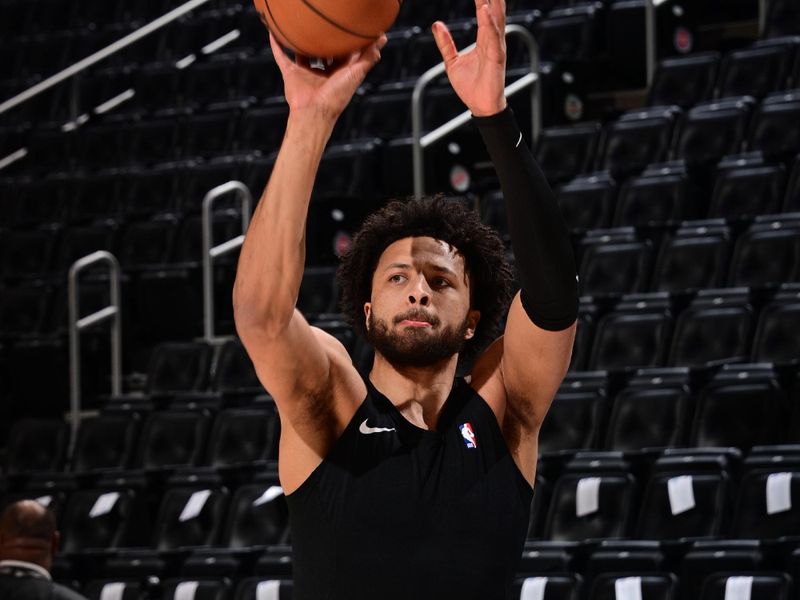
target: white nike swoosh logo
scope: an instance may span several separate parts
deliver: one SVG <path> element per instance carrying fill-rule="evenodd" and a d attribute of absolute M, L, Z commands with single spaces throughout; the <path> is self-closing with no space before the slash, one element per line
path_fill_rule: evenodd
<path fill-rule="evenodd" d="M 371 434 L 375 433 L 396 431 L 395 428 L 369 427 L 367 424 L 368 419 L 365 419 L 360 425 L 359 429 L 360 433 L 365 434 Z"/>

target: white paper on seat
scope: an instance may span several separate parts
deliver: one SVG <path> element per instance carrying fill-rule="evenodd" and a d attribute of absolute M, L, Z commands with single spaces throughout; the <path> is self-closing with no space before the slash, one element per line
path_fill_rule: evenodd
<path fill-rule="evenodd" d="M 615 600 L 642 600 L 641 577 L 627 577 L 615 580 Z"/>
<path fill-rule="evenodd" d="M 46 508 L 49 507 L 52 502 L 52 496 L 48 495 L 47 495 L 39 497 L 34 500 Z"/>
<path fill-rule="evenodd" d="M 599 490 L 601 479 L 597 477 L 590 477 L 579 480 L 576 493 L 576 516 L 580 517 L 595 513 L 599 508 Z"/>
<path fill-rule="evenodd" d="M 199 582 L 195 581 L 180 582 L 176 587 L 173 600 L 194 600 L 197 588 L 198 588 Z"/>
<path fill-rule="evenodd" d="M 683 513 L 692 509 L 696 506 L 693 490 L 693 481 L 692 476 L 687 475 L 672 478 L 668 480 L 668 492 L 671 511 L 673 516 Z"/>
<path fill-rule="evenodd" d="M 126 587 L 124 582 L 112 582 L 104 585 L 101 591 L 100 600 L 122 600 L 124 592 Z"/>
<path fill-rule="evenodd" d="M 282 487 L 278 486 L 271 486 L 267 488 L 261 496 L 252 503 L 256 507 L 271 501 L 278 497 L 284 493 Z"/>
<path fill-rule="evenodd" d="M 729 577 L 726 582 L 725 593 L 724 600 L 750 600 L 752 591 L 753 577 L 745 576 Z"/>
<path fill-rule="evenodd" d="M 547 577 L 529 577 L 524 580 L 521 591 L 520 600 L 544 600 L 546 587 L 548 581 Z"/>
<path fill-rule="evenodd" d="M 256 591 L 256 600 L 279 600 L 280 592 L 280 581 L 276 580 L 271 580 L 269 581 L 262 581 L 258 583 Z"/>
<path fill-rule="evenodd" d="M 200 490 L 202 491 L 197 491 L 192 494 L 179 517 L 179 521 L 182 522 L 193 519 L 199 515 L 211 493 L 211 490 Z"/>
<path fill-rule="evenodd" d="M 792 509 L 791 489 L 792 473 L 787 472 L 783 473 L 773 473 L 768 476 L 766 488 L 766 496 L 767 514 L 771 515 L 774 514 L 788 511 Z"/>
<path fill-rule="evenodd" d="M 89 514 L 89 518 L 95 518 L 110 513 L 120 496 L 119 492 L 110 492 L 101 495 L 97 498 Z"/>

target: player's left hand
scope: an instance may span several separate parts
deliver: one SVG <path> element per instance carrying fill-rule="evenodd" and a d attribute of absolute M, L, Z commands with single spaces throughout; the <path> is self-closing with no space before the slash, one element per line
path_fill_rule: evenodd
<path fill-rule="evenodd" d="M 431 26 L 434 37 L 445 64 L 448 77 L 453 88 L 459 97 L 475 116 L 489 116 L 502 111 L 507 106 L 504 92 L 505 84 L 506 56 L 505 29 L 505 0 L 475 0 L 478 25 L 477 44 L 475 48 L 463 55 L 459 55 L 451 34 L 445 24 L 439 20 Z"/>

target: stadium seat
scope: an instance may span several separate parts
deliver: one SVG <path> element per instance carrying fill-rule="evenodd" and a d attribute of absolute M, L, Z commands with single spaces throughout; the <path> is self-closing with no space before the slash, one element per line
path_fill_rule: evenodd
<path fill-rule="evenodd" d="M 50 472 L 59 471 L 63 466 L 66 454 L 69 432 L 65 422 L 57 420 L 29 419 L 21 419 L 12 424 L 6 444 L 5 471 L 6 476 L 30 474 L 36 472 Z"/>
<path fill-rule="evenodd" d="M 728 279 L 728 286 L 762 286 L 797 281 L 800 275 L 800 214 L 795 213 L 784 215 L 768 215 L 757 217 L 753 225 L 739 237 L 733 252 Z"/>
<path fill-rule="evenodd" d="M 699 213 L 696 186 L 691 182 L 685 169 L 681 166 L 649 169 L 639 176 L 630 178 L 621 187 L 612 224 L 616 227 L 632 226 L 636 227 L 674 225 L 682 221 L 704 216 Z"/>
<path fill-rule="evenodd" d="M 53 259 L 60 231 L 51 229 L 46 230 L 22 231 L 13 231 L 5 234 L 1 243 L 2 249 L 0 253 L 0 279 L 11 280 L 29 280 L 44 277 L 51 273 Z"/>
<path fill-rule="evenodd" d="M 688 369 L 682 368 L 662 369 L 644 369 L 637 371 L 627 386 L 614 397 L 605 440 L 605 449 L 633 452 L 646 449 L 683 446 L 688 436 L 689 421 L 693 407 L 693 401 L 690 390 Z"/>
<path fill-rule="evenodd" d="M 178 219 L 172 215 L 162 215 L 155 217 L 151 220 L 131 223 L 122 230 L 120 234 L 118 259 L 123 269 L 127 271 L 158 268 L 167 263 L 170 258 L 175 236 L 178 226 Z"/>
<path fill-rule="evenodd" d="M 662 106 L 677 105 L 683 109 L 687 109 L 703 101 L 710 99 L 713 93 L 720 57 L 717 52 L 696 53 L 683 57 L 672 57 L 661 60 L 656 71 L 653 83 L 650 89 L 648 100 L 649 106 Z"/>
<path fill-rule="evenodd" d="M 711 166 L 720 160 L 723 156 L 739 152 L 747 134 L 747 125 L 755 101 L 750 95 L 705 102 L 692 107 L 680 120 L 672 145 L 671 152 L 672 158 L 681 159 L 690 165 Z"/>
<path fill-rule="evenodd" d="M 212 56 L 207 61 L 194 63 L 185 70 L 182 84 L 187 103 L 193 106 L 196 112 L 215 103 L 222 103 L 232 99 L 233 94 L 237 87 L 237 81 L 238 67 L 236 57 L 228 55 L 218 56 Z"/>
<path fill-rule="evenodd" d="M 767 13 L 765 19 L 765 28 L 763 34 L 765 38 L 780 37 L 785 35 L 800 34 L 800 12 L 796 3 L 791 0 L 772 0 L 767 5 Z"/>
<path fill-rule="evenodd" d="M 568 126 L 550 127 L 543 129 L 539 136 L 535 150 L 535 157 L 551 185 L 571 180 L 580 174 L 585 173 L 593 162 L 600 131 L 600 124 L 596 122 L 588 122 Z"/>
<path fill-rule="evenodd" d="M 136 444 L 141 420 L 137 414 L 102 414 L 97 416 L 85 418 L 81 421 L 71 463 L 71 470 L 77 473 L 84 473 L 102 470 L 124 469 L 130 464 Z"/>
<path fill-rule="evenodd" d="M 159 469 L 174 468 L 178 466 L 191 466 L 199 464 L 205 451 L 205 443 L 211 418 L 208 414 L 186 411 L 158 411 L 150 414 L 144 423 L 140 437 L 136 463 L 140 467 L 146 469 Z"/>
<path fill-rule="evenodd" d="M 585 474 L 570 473 L 563 475 L 556 482 L 544 532 L 545 539 L 556 541 L 580 541 L 627 537 L 632 515 L 636 510 L 634 505 L 635 481 L 629 473 L 607 473 L 593 472 Z"/>
<path fill-rule="evenodd" d="M 721 164 L 716 174 L 708 216 L 710 218 L 723 218 L 729 221 L 751 219 L 759 215 L 773 214 L 779 212 L 785 189 L 786 173 L 782 165 L 768 165 L 758 160 L 752 163 L 734 167 Z"/>
<path fill-rule="evenodd" d="M 655 264 L 650 290 L 674 293 L 696 290 L 708 287 L 719 287 L 725 284 L 731 251 L 731 234 L 730 229 L 723 220 L 685 222 L 675 233 L 662 242 Z"/>
<path fill-rule="evenodd" d="M 541 20 L 537 24 L 535 30 L 542 58 L 549 61 L 588 60 L 594 57 L 599 49 L 601 28 L 602 28 L 604 8 L 595 3 L 578 3 L 575 7 L 554 8 Z"/>
<path fill-rule="evenodd" d="M 231 584 L 228 580 L 188 580 L 171 579 L 163 582 L 161 590 L 160 600 L 182 600 L 185 598 L 191 598 L 194 600 L 227 600 L 229 596 Z"/>
<path fill-rule="evenodd" d="M 539 449 L 540 453 L 596 448 L 601 438 L 603 423 L 607 413 L 606 387 L 607 383 L 605 373 L 572 373 L 568 375 L 555 396 L 542 427 L 539 438 Z"/>
<path fill-rule="evenodd" d="M 163 214 L 175 213 L 178 209 L 177 201 L 180 173 L 174 164 L 164 164 L 145 169 L 129 169 L 121 172 L 122 187 L 120 194 L 124 220 L 140 220 Z"/>
<path fill-rule="evenodd" d="M 617 185 L 607 173 L 597 173 L 589 175 L 577 177 L 571 181 L 556 188 L 556 194 L 563 218 L 568 228 L 575 233 L 610 227 L 615 208 L 617 193 Z"/>
<path fill-rule="evenodd" d="M 141 600 L 144 591 L 142 586 L 139 581 L 99 580 L 93 580 L 88 583 L 83 591 L 88 600 L 105 600 L 110 597 L 119 600 Z"/>
<path fill-rule="evenodd" d="M 720 573 L 709 575 L 704 584 L 700 600 L 724 600 L 737 593 L 746 595 L 752 600 L 787 600 L 791 599 L 792 585 L 790 577 L 784 573 L 766 573 L 762 572 L 750 573 L 735 572 L 737 573 Z"/>
<path fill-rule="evenodd" d="M 543 575 L 522 578 L 514 582 L 510 598 L 517 600 L 526 600 L 533 598 L 540 600 L 578 600 L 581 589 L 581 577 L 576 574 L 566 574 L 548 573 Z"/>
<path fill-rule="evenodd" d="M 705 366 L 741 360 L 749 356 L 751 339 L 754 323 L 753 310 L 748 300 L 746 288 L 700 290 L 690 305 L 678 316 L 667 364 L 671 366 Z"/>
<path fill-rule="evenodd" d="M 595 580 L 590 596 L 590 600 L 620 600 L 629 594 L 633 597 L 651 600 L 672 600 L 677 589 L 676 577 L 670 573 L 616 573 L 602 575 Z"/>
<path fill-rule="evenodd" d="M 69 269 L 75 261 L 97 251 L 105 251 L 115 254 L 116 227 L 112 224 L 105 223 L 88 226 L 67 228 L 62 234 L 59 240 L 55 255 L 53 270 L 61 277 L 65 276 Z"/>
<path fill-rule="evenodd" d="M 792 161 L 790 175 L 787 184 L 786 194 L 783 203 L 783 212 L 791 213 L 794 212 L 800 212 L 800 154 Z"/>
<path fill-rule="evenodd" d="M 590 297 L 581 297 L 580 300 L 576 334 L 572 352 L 570 367 L 569 371 L 580 371 L 585 369 L 590 353 L 596 319 L 597 308 Z"/>
<path fill-rule="evenodd" d="M 184 124 L 185 132 L 183 140 L 182 158 L 209 158 L 230 153 L 233 149 L 234 143 L 238 136 L 236 128 L 237 121 L 236 114 L 221 111 L 188 116 Z"/>
<path fill-rule="evenodd" d="M 785 441 L 787 423 L 791 415 L 785 393 L 776 380 L 776 375 L 769 365 L 725 365 L 699 393 L 689 442 L 691 446 L 708 447 L 736 447 L 745 451 L 756 445 L 765 444 L 779 444 Z"/>
<path fill-rule="evenodd" d="M 656 461 L 652 475 L 645 488 L 634 536 L 639 539 L 656 540 L 688 540 L 719 537 L 726 532 L 730 518 L 731 488 L 729 477 L 725 471 L 692 470 L 692 463 L 675 464 L 675 460 L 662 458 Z"/>
<path fill-rule="evenodd" d="M 255 461 L 273 460 L 277 458 L 279 431 L 279 422 L 273 406 L 266 409 L 248 408 L 234 408 L 223 410 L 217 414 L 208 442 L 208 465 L 216 468 L 246 464 L 251 466 Z"/>
<path fill-rule="evenodd" d="M 800 530 L 797 504 L 792 502 L 792 498 L 796 499 L 800 491 L 800 471 L 796 465 L 784 467 L 777 465 L 771 468 L 755 469 L 745 474 L 739 487 L 739 493 L 732 534 L 741 538 L 756 539 L 772 539 L 791 538 L 800 535 Z"/>
<path fill-rule="evenodd" d="M 800 284 L 783 284 L 769 304 L 761 310 L 754 338 L 751 359 L 755 363 L 768 362 L 778 364 L 796 364 L 800 359 L 800 346 L 796 332 L 800 331 Z"/>
<path fill-rule="evenodd" d="M 662 366 L 669 344 L 673 321 L 670 310 L 669 296 L 665 293 L 635 294 L 624 296 L 613 312 L 607 314 L 598 321 L 595 334 L 593 347 L 588 366 L 589 370 L 616 370 Z"/>
<path fill-rule="evenodd" d="M 751 48 L 733 51 L 723 57 L 716 86 L 715 97 L 720 98 L 748 94 L 758 98 L 762 98 L 772 92 L 784 89 L 793 64 L 794 54 L 796 50 L 794 43 L 779 43 L 772 40 L 764 40 L 761 44 L 757 43 Z"/>
<path fill-rule="evenodd" d="M 649 282 L 653 251 L 651 240 L 638 240 L 633 228 L 619 228 L 604 230 L 592 230 L 581 240 L 579 276 L 579 294 L 592 296 L 641 292 L 646 289 Z"/>
<path fill-rule="evenodd" d="M 354 139 L 360 137 L 377 137 L 385 140 L 411 134 L 410 110 L 411 102 L 411 91 L 404 85 L 397 83 L 384 85 L 378 90 L 365 96 L 360 102 L 358 123 L 354 123 L 353 133 Z"/>
<path fill-rule="evenodd" d="M 78 183 L 78 189 L 69 212 L 69 220 L 71 224 L 88 224 L 102 222 L 118 222 L 121 214 L 119 187 L 119 170 L 112 169 L 98 172 L 80 179 Z"/>
<path fill-rule="evenodd" d="M 595 167 L 599 170 L 608 170 L 616 180 L 640 172 L 649 164 L 664 161 L 667 157 L 674 126 L 681 111 L 676 107 L 655 107 L 651 108 L 629 111 L 625 113 L 617 120 L 610 123 L 605 129 L 598 160 Z"/>
<path fill-rule="evenodd" d="M 285 542 L 288 534 L 288 509 L 283 491 L 276 481 L 272 483 L 256 483 L 243 486 L 236 490 L 231 501 L 228 516 L 221 540 L 224 547 L 241 549 L 280 544 Z"/>
<path fill-rule="evenodd" d="M 147 544 L 147 539 L 141 536 L 140 521 L 135 512 L 137 508 L 136 494 L 131 490 L 78 490 L 72 494 L 63 510 L 60 526 L 62 540 L 60 550 L 68 554 L 115 549 L 131 545 Z"/>
<path fill-rule="evenodd" d="M 243 346 L 239 340 L 234 340 L 224 343 L 218 355 L 212 388 L 221 394 L 238 395 L 251 395 L 263 392 L 263 387 L 258 379 L 252 362 Z"/>
<path fill-rule="evenodd" d="M 153 544 L 156 550 L 162 551 L 210 546 L 215 545 L 221 533 L 228 504 L 229 495 L 226 489 L 181 488 L 168 488 L 162 499 L 154 526 Z"/>
<path fill-rule="evenodd" d="M 704 582 L 709 575 L 721 572 L 750 572 L 759 570 L 763 559 L 759 540 L 732 540 L 710 541 L 701 540 L 693 543 L 683 558 L 681 563 L 679 575 L 680 579 L 681 598 L 700 598 Z"/>
<path fill-rule="evenodd" d="M 335 278 L 335 267 L 308 267 L 304 271 L 297 302 L 297 309 L 305 315 L 307 319 L 315 320 L 318 315 L 336 312 L 338 300 Z"/>
<path fill-rule="evenodd" d="M 49 286 L 21 286 L 4 290 L 0 294 L 0 338 L 12 339 L 39 334 L 45 329 L 47 321 L 47 315 L 51 305 L 53 292 Z"/>
<path fill-rule="evenodd" d="M 134 124 L 131 131 L 130 143 L 133 160 L 141 165 L 148 165 L 172 161 L 182 158 L 180 154 L 184 146 L 184 127 L 182 122 L 173 118 L 151 119 Z"/>
<path fill-rule="evenodd" d="M 292 596 L 293 584 L 292 580 L 271 579 L 267 579 L 259 577 L 253 577 L 240 580 L 238 584 L 232 600 L 291 600 Z"/>
<path fill-rule="evenodd" d="M 169 395 L 179 392 L 191 392 L 204 391 L 208 387 L 210 367 L 214 349 L 202 342 L 187 342 L 185 343 L 166 343 L 158 345 L 152 352 L 148 367 L 147 392 L 152 396 Z"/>
<path fill-rule="evenodd" d="M 748 151 L 759 151 L 771 161 L 792 159 L 800 150 L 800 128 L 797 124 L 800 119 L 800 89 L 767 96 L 755 111 L 748 138 Z"/>

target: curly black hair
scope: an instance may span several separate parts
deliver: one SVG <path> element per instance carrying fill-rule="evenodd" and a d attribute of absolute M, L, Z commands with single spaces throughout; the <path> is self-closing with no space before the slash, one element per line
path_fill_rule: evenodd
<path fill-rule="evenodd" d="M 343 255 L 337 273 L 337 282 L 341 291 L 341 309 L 351 326 L 362 336 L 366 333 L 362 306 L 371 299 L 373 275 L 383 251 L 395 241 L 408 237 L 430 237 L 448 243 L 463 255 L 470 282 L 472 308 L 480 311 L 481 316 L 473 338 L 467 341 L 461 354 L 463 358 L 472 359 L 493 340 L 499 325 L 505 315 L 511 298 L 514 278 L 506 257 L 504 244 L 494 229 L 481 222 L 477 213 L 459 200 L 438 196 L 402 201 L 393 201 L 367 218 L 354 238 L 350 250 Z"/>

